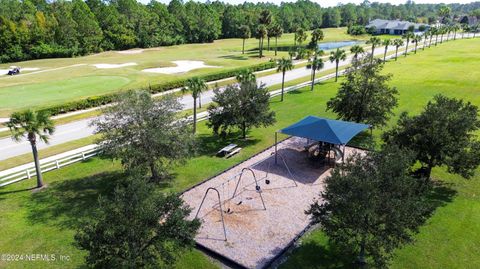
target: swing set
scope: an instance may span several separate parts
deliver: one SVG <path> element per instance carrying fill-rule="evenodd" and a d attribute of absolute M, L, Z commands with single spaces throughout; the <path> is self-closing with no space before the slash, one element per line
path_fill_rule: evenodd
<path fill-rule="evenodd" d="M 268 157 L 248 167 L 243 168 L 240 173 L 233 176 L 215 187 L 210 187 L 206 190 L 202 200 L 195 216 L 197 218 L 207 197 L 210 192 L 215 192 L 219 207 L 224 236 L 224 240 L 227 241 L 226 228 L 224 218 L 224 214 L 232 214 L 233 212 L 231 205 L 231 201 L 239 195 L 240 199 L 235 205 L 240 206 L 243 202 L 243 191 L 239 191 L 240 184 L 245 173 L 251 172 L 252 178 L 255 185 L 255 190 L 258 194 L 262 203 L 263 210 L 266 210 L 266 206 L 262 194 L 262 189 L 259 183 L 264 180 L 267 185 L 271 183 L 269 176 L 271 169 L 271 164 L 269 161 L 265 176 L 259 179 L 252 168 L 262 162 L 269 159 L 271 157 Z M 280 154 L 272 152 L 271 156 L 275 155 L 275 165 L 277 165 L 277 158 L 279 157 L 295 185 L 297 187 L 298 185 L 293 174 L 288 166 L 284 157 Z M 229 183 L 236 180 L 235 188 L 231 196 L 230 195 Z M 225 189 L 227 189 L 227 193 L 225 195 Z"/>
<path fill-rule="evenodd" d="M 259 195 L 264 211 L 266 208 L 262 194 L 261 186 L 258 183 L 255 173 L 251 168 L 247 167 L 242 169 L 242 171 L 221 184 L 217 186 L 208 188 L 205 193 L 195 216 L 197 218 L 204 203 L 207 197 L 210 192 L 216 192 L 217 194 L 218 203 L 220 212 L 224 236 L 224 240 L 227 241 L 226 228 L 224 218 L 224 214 L 232 214 L 233 212 L 230 206 L 230 202 L 237 196 L 237 192 L 242 178 L 245 172 L 251 172 L 255 185 L 255 190 Z M 235 187 L 235 189 L 231 197 L 228 188 L 228 183 L 236 179 L 238 177 Z M 240 206 L 243 202 L 242 192 L 239 192 L 240 201 L 235 204 Z M 225 197 L 225 186 L 227 186 L 227 194 Z M 219 187 L 222 191 L 222 195 L 220 195 Z"/>

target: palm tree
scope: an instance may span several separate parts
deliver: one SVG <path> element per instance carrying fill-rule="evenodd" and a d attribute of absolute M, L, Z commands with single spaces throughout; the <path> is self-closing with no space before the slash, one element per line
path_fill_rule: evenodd
<path fill-rule="evenodd" d="M 426 30 L 425 32 L 424 30 L 424 43 L 422 49 L 423 50 L 425 50 L 425 48 L 427 45 L 426 46 L 428 38 L 430 34 L 430 33 L 429 31 L 431 30 Z"/>
<path fill-rule="evenodd" d="M 251 37 L 251 32 L 250 27 L 246 25 L 243 25 L 239 27 L 240 36 L 243 40 L 242 49 L 242 54 L 244 54 L 245 42 L 245 40 Z"/>
<path fill-rule="evenodd" d="M 313 50 L 317 50 L 318 49 L 318 45 L 319 41 L 323 40 L 324 38 L 324 34 L 322 30 L 320 29 L 316 29 L 312 31 L 311 36 L 311 41 L 309 45 L 309 48 Z"/>
<path fill-rule="evenodd" d="M 355 45 L 350 48 L 350 51 L 353 55 L 352 61 L 354 61 L 358 60 L 358 55 L 363 54 L 364 52 L 364 50 L 362 46 L 359 45 Z"/>
<path fill-rule="evenodd" d="M 420 35 L 415 35 L 412 40 L 412 43 L 415 43 L 415 51 L 414 49 L 415 54 L 417 53 L 417 49 L 418 43 L 422 41 L 422 36 Z"/>
<path fill-rule="evenodd" d="M 388 49 L 388 48 L 391 44 L 391 40 L 390 39 L 387 39 L 383 40 L 383 41 L 382 45 L 385 46 L 383 61 L 385 62 L 386 60 L 386 56 Z"/>
<path fill-rule="evenodd" d="M 301 46 L 303 42 L 307 39 L 307 34 L 304 30 L 303 28 L 299 27 L 296 32 L 295 37 L 296 44 L 298 44 L 298 46 Z"/>
<path fill-rule="evenodd" d="M 440 44 L 444 43 L 443 42 L 443 37 L 446 31 L 446 27 L 444 26 L 439 28 L 439 32 L 441 36 L 440 37 Z"/>
<path fill-rule="evenodd" d="M 261 24 L 257 27 L 256 36 L 259 40 L 259 58 L 262 58 L 263 56 L 263 41 L 266 36 L 267 36 L 267 29 L 265 25 Z"/>
<path fill-rule="evenodd" d="M 429 43 L 429 47 L 428 45 L 429 49 L 431 46 L 433 35 L 435 35 L 436 28 L 434 27 L 433 27 L 429 29 L 430 38 Z"/>
<path fill-rule="evenodd" d="M 434 31 L 436 36 L 435 42 L 435 46 L 437 46 L 438 42 L 438 37 L 441 32 L 440 27 L 436 27 L 435 29 L 434 27 Z"/>
<path fill-rule="evenodd" d="M 297 54 L 297 51 L 296 50 L 292 48 L 293 49 L 289 49 L 288 53 L 290 60 L 293 60 L 294 56 L 295 58 Z"/>
<path fill-rule="evenodd" d="M 410 39 L 414 38 L 414 36 L 413 32 L 409 31 L 407 31 L 402 37 L 406 39 L 406 47 L 404 55 L 406 58 L 408 50 L 408 45 L 410 41 Z"/>
<path fill-rule="evenodd" d="M 448 42 L 450 34 L 453 30 L 452 31 L 452 26 L 445 26 L 445 31 L 447 35 L 446 38 L 446 42 Z"/>
<path fill-rule="evenodd" d="M 445 23 L 445 18 L 446 18 L 450 15 L 451 9 L 448 7 L 444 5 L 438 10 L 438 15 L 439 15 L 441 19 L 440 20 L 441 23 Z"/>
<path fill-rule="evenodd" d="M 200 96 L 201 92 L 206 90 L 209 88 L 208 87 L 204 80 L 198 77 L 194 77 L 189 79 L 185 82 L 185 86 L 181 89 L 183 93 L 187 92 L 191 92 L 193 99 L 194 103 L 193 104 L 193 133 L 197 132 L 196 131 L 197 111 L 196 113 L 197 107 L 197 100 L 198 98 L 200 102 Z"/>
<path fill-rule="evenodd" d="M 55 127 L 48 114 L 44 112 L 36 112 L 29 109 L 22 112 L 14 112 L 11 116 L 7 126 L 10 130 L 12 139 L 18 142 L 25 138 L 29 141 L 32 149 L 37 178 L 37 188 L 43 187 L 43 180 L 40 167 L 37 146 L 37 136 L 42 142 L 48 143 L 50 136 L 55 132 Z"/>
<path fill-rule="evenodd" d="M 381 44 L 381 39 L 377 37 L 372 37 L 365 43 L 370 44 L 371 44 L 372 48 L 371 53 L 371 62 L 373 62 L 374 53 L 375 47 Z"/>
<path fill-rule="evenodd" d="M 336 51 L 331 51 L 331 54 L 329 58 L 330 62 L 335 62 L 336 64 L 336 71 L 335 82 L 339 81 L 338 80 L 338 69 L 340 60 L 344 60 L 346 59 L 346 55 L 345 50 L 340 50 L 338 47 Z"/>
<path fill-rule="evenodd" d="M 322 50 L 316 50 L 313 58 L 309 59 L 309 63 L 310 63 L 308 67 L 312 69 L 312 76 L 311 91 L 313 91 L 316 72 L 316 71 L 322 69 L 324 66 L 323 60 L 318 56 L 320 56 L 324 55 L 324 51 Z"/>
<path fill-rule="evenodd" d="M 282 57 L 282 59 L 277 60 L 277 72 L 282 72 L 282 80 L 281 99 L 282 103 L 284 99 L 284 83 L 285 75 L 286 71 L 294 69 L 293 68 L 293 64 L 291 59 L 287 59 Z"/>
<path fill-rule="evenodd" d="M 394 45 L 396 49 L 395 56 L 395 61 L 397 61 L 398 51 L 399 47 L 403 46 L 404 45 L 404 41 L 401 39 L 396 39 L 393 41 L 393 45 Z"/>
<path fill-rule="evenodd" d="M 467 32 L 469 27 L 468 28 L 468 24 L 463 24 L 461 25 L 462 31 L 462 40 L 464 37 L 465 32 Z"/>
<path fill-rule="evenodd" d="M 460 30 L 460 26 L 458 24 L 454 24 L 451 29 L 454 31 L 454 40 L 456 40 L 456 35 L 458 30 Z"/>
<path fill-rule="evenodd" d="M 254 73 L 249 69 L 245 69 L 237 73 L 236 78 L 236 80 L 240 83 L 245 82 L 249 82 L 256 81 L 256 77 Z"/>
<path fill-rule="evenodd" d="M 277 56 L 277 51 L 278 45 L 277 47 L 278 42 L 278 38 L 282 36 L 283 32 L 283 28 L 278 24 L 275 24 L 274 27 L 272 27 L 271 31 L 273 31 L 273 35 L 275 38 L 275 56 Z"/>

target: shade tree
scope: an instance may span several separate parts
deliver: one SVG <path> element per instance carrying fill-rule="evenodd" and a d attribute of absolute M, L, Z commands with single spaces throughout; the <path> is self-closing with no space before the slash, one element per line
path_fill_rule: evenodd
<path fill-rule="evenodd" d="M 327 111 L 332 111 L 336 113 L 339 119 L 369 124 L 372 126 L 384 126 L 393 114 L 393 109 L 398 105 L 398 92 L 396 88 L 389 85 L 392 74 L 382 74 L 383 66 L 381 59 L 375 59 L 371 63 L 369 59 L 363 59 L 353 63 L 353 66 L 347 69 L 346 78 L 342 83 L 336 95 L 327 102 Z"/>
<path fill-rule="evenodd" d="M 418 115 L 410 116 L 405 112 L 402 113 L 395 127 L 384 133 L 383 138 L 386 143 L 398 145 L 399 147 L 408 149 L 416 154 L 416 158 L 420 163 L 422 167 L 419 169 L 419 173 L 425 175 L 427 179 L 431 177 L 431 172 L 434 167 L 445 166 L 449 172 L 455 173 L 467 178 L 471 177 L 480 163 L 480 142 L 475 134 L 480 127 L 480 121 L 478 118 L 478 108 L 469 102 L 440 95 L 436 95 L 433 100 L 429 101 L 423 111 Z"/>
<path fill-rule="evenodd" d="M 158 182 L 170 178 L 172 165 L 182 163 L 191 155 L 194 148 L 194 137 L 188 121 L 180 119 L 176 113 L 183 107 L 173 95 L 167 95 L 157 100 L 152 98 L 147 91 L 130 91 L 118 97 L 115 105 L 104 109 L 103 115 L 91 123 L 96 129 L 96 133 L 100 135 L 97 141 L 104 156 L 114 159 L 119 159 L 127 172 L 138 171 L 150 172 L 152 182 Z"/>

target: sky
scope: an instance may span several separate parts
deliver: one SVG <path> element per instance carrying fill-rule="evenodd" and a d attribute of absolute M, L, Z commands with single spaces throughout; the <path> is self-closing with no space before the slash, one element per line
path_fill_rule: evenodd
<path fill-rule="evenodd" d="M 323 7 L 337 6 L 340 3 L 344 4 L 349 3 L 353 3 L 358 4 L 364 1 L 362 0 L 344 0 L 340 1 L 332 0 L 310 0 L 318 3 Z M 422 3 L 462 3 L 462 4 L 466 3 L 475 2 L 471 0 L 441 0 L 443 1 L 435 0 L 415 0 L 414 2 L 419 4 Z M 282 2 L 295 2 L 295 0 L 268 0 L 263 1 L 253 0 L 247 0 L 247 2 L 251 2 L 255 3 L 260 2 L 268 2 L 278 4 Z M 393 0 L 389 1 L 383 0 L 370 0 L 370 2 L 376 2 L 389 3 L 397 5 L 398 4 L 402 4 L 406 2 L 406 0 Z M 237 4 L 245 2 L 245 0 L 220 0 L 227 3 Z M 168 3 L 171 1 L 169 0 L 158 0 L 159 2 Z M 140 2 L 145 3 L 151 2 L 149 0 L 139 0 Z M 204 2 L 207 0 L 202 0 L 199 2 Z M 184 0 L 185 2 L 189 0 Z"/>

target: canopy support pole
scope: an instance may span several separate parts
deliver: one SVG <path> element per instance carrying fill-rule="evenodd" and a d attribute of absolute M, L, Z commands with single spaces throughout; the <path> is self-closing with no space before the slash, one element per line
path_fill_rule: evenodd
<path fill-rule="evenodd" d="M 275 132 L 275 164 L 279 163 L 277 161 L 277 147 L 278 141 L 277 132 Z"/>
<path fill-rule="evenodd" d="M 343 147 L 342 162 L 342 164 L 344 164 L 345 152 L 346 144 L 344 144 Z"/>

